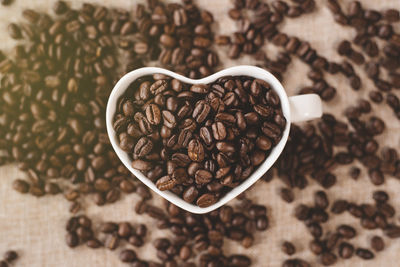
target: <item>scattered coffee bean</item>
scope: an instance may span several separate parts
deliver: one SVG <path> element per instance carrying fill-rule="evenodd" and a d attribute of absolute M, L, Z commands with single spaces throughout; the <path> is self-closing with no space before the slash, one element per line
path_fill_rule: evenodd
<path fill-rule="evenodd" d="M 281 188 L 280 192 L 279 192 L 282 199 L 283 200 L 288 203 L 289 203 L 293 202 L 294 198 L 294 196 L 293 192 L 289 189 L 285 188 Z"/>
<path fill-rule="evenodd" d="M 346 242 L 342 242 L 339 246 L 339 253 L 340 257 L 344 259 L 348 259 L 352 257 L 354 252 L 354 247 L 350 244 Z"/>
<path fill-rule="evenodd" d="M 8 6 L 12 4 L 13 2 L 13 0 L 1 0 L 1 4 L 4 6 Z"/>
<path fill-rule="evenodd" d="M 18 258 L 18 256 L 17 252 L 13 250 L 8 250 L 10 251 L 6 251 L 4 255 L 4 260 L 8 262 L 9 263 L 13 262 L 14 261 Z"/>
<path fill-rule="evenodd" d="M 378 236 L 373 236 L 371 240 L 371 248 L 377 252 L 381 251 L 385 248 L 385 244 L 382 238 Z"/>
<path fill-rule="evenodd" d="M 294 254 L 296 251 L 295 246 L 291 243 L 287 241 L 285 241 L 284 243 L 283 241 L 281 248 L 284 253 L 290 256 Z"/>
<path fill-rule="evenodd" d="M 369 250 L 368 249 L 358 248 L 355 253 L 357 256 L 365 260 L 370 260 L 374 258 L 374 254 Z"/>

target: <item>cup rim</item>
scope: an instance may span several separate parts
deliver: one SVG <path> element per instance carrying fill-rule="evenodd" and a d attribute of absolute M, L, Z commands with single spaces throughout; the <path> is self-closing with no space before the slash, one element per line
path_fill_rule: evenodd
<path fill-rule="evenodd" d="M 268 71 L 258 67 L 247 65 L 242 65 L 224 69 L 209 76 L 201 79 L 191 79 L 171 71 L 162 68 L 154 67 L 146 67 L 137 69 L 130 72 L 121 77 L 114 87 L 108 99 L 106 110 L 106 126 L 109 139 L 114 150 L 119 158 L 128 170 L 135 175 L 138 179 L 155 192 L 163 197 L 175 205 L 191 213 L 202 214 L 210 212 L 220 207 L 236 197 L 246 190 L 264 175 L 268 171 L 278 158 L 285 146 L 288 139 L 291 123 L 289 99 L 282 85 L 276 77 Z M 115 131 L 113 127 L 113 119 L 116 111 L 118 99 L 124 94 L 129 85 L 137 79 L 141 77 L 155 74 L 163 74 L 179 80 L 185 83 L 193 84 L 210 83 L 224 76 L 248 76 L 254 78 L 261 79 L 269 83 L 271 87 L 278 95 L 280 99 L 282 111 L 286 121 L 286 125 L 281 139 L 278 143 L 271 151 L 268 157 L 264 161 L 250 176 L 237 186 L 233 188 L 215 203 L 213 205 L 203 208 L 187 202 L 177 195 L 169 191 L 160 191 L 153 182 L 138 170 L 134 169 L 131 165 L 132 161 L 126 152 L 121 149 L 118 144 Z"/>

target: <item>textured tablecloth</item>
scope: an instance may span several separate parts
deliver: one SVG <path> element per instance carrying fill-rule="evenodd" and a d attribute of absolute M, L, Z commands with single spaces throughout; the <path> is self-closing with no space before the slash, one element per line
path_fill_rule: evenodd
<path fill-rule="evenodd" d="M 68 211 L 69 203 L 61 196 L 38 198 L 17 193 L 10 188 L 14 178 L 24 177 L 24 173 L 18 171 L 14 165 L 0 167 L 0 255 L 8 248 L 16 249 L 21 256 L 14 266 L 126 266 L 118 260 L 118 253 L 104 249 L 94 250 L 82 246 L 72 250 L 65 245 L 65 224 L 70 215 Z M 231 252 L 244 252 L 251 256 L 255 266 L 280 266 L 283 260 L 288 257 L 280 251 L 280 243 L 284 240 L 293 241 L 298 251 L 295 255 L 311 262 L 313 266 L 318 266 L 315 260 L 315 255 L 311 255 L 307 247 L 311 238 L 304 225 L 292 217 L 294 205 L 283 202 L 277 195 L 277 190 L 284 185 L 276 178 L 272 183 L 259 182 L 249 190 L 247 195 L 257 202 L 268 206 L 271 225 L 268 230 L 255 236 L 255 245 L 250 249 L 244 249 L 236 243 L 227 241 L 224 245 Z M 335 50 L 339 41 L 345 38 L 350 39 L 355 35 L 354 30 L 340 26 L 333 21 L 332 17 L 323 0 L 317 0 L 317 10 L 313 13 L 297 19 L 292 24 L 289 18 L 282 27 L 282 31 L 308 40 L 319 53 L 332 60 L 341 60 Z M 357 183 L 348 177 L 349 166 L 336 169 L 338 184 L 328 191 L 331 202 L 338 197 L 357 202 L 372 202 L 371 192 L 378 188 L 388 190 L 392 202 L 399 212 L 400 196 L 400 181 L 388 177 L 385 184 L 378 187 L 372 186 L 364 169 Z M 86 213 L 95 220 L 131 221 L 135 223 L 150 222 L 154 224 L 154 220 L 146 216 L 137 216 L 133 210 L 133 204 L 139 199 L 134 193 L 113 204 L 98 208 L 90 199 L 84 204 Z M 340 75 L 328 76 L 328 82 L 337 88 L 338 94 L 334 101 L 324 105 L 324 109 L 343 118 L 342 109 L 360 97 L 368 97 L 366 88 L 371 89 L 373 84 L 361 74 L 363 89 L 356 93 L 349 89 L 348 81 Z M 0 49 L 8 49 L 13 43 L 7 35 L 6 28 L 9 22 L 21 20 L 21 11 L 25 8 L 44 10 L 50 9 L 55 1 L 51 0 L 38 0 L 30 1 L 16 0 L 12 7 L 0 7 Z M 380 266 L 385 267 L 400 266 L 400 240 L 385 239 L 387 247 L 384 252 L 376 254 L 376 259 L 372 261 L 364 261 L 354 256 L 351 260 L 339 260 L 336 266 Z M 229 0 L 197 0 L 199 6 L 206 8 L 215 15 L 217 33 L 232 33 L 236 26 L 228 17 L 226 13 L 231 4 Z M 374 104 L 374 111 L 385 120 L 387 127 L 385 133 L 378 137 L 379 142 L 400 148 L 399 121 L 392 114 L 391 110 L 384 104 L 378 106 Z M 284 85 L 289 95 L 293 95 L 301 87 L 311 83 L 305 76 L 309 68 L 297 59 L 294 59 L 284 77 Z M 347 214 L 332 217 L 328 224 L 333 231 L 339 223 L 347 223 L 355 227 L 360 233 L 351 243 L 367 246 L 372 235 L 381 234 L 381 230 L 367 231 L 360 229 L 359 222 Z M 365 7 L 380 10 L 391 7 L 400 8 L 400 0 L 361 0 Z M 294 190 L 296 198 L 295 203 L 311 203 L 313 193 L 321 187 L 311 180 L 311 185 L 304 191 Z M 122 7 L 132 10 L 137 1 L 117 0 L 92 1 L 116 7 Z M 136 250 L 142 259 L 155 259 L 155 250 L 151 244 L 147 244 L 143 247 Z M 244 57 L 234 63 L 227 60 L 223 61 L 227 67 L 239 63 L 254 63 L 250 57 Z M 169 233 L 152 229 L 145 239 L 149 240 Z M 266 52 L 273 58 L 273 45 L 267 45 Z M 73 6 L 80 6 L 82 1 L 71 1 Z M 225 49 L 221 49 L 220 56 L 224 59 Z M 359 69 L 357 73 L 362 74 Z"/>

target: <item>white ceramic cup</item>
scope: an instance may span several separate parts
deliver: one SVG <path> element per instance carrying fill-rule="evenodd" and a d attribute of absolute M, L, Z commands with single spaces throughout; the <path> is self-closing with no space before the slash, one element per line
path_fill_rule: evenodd
<path fill-rule="evenodd" d="M 283 150 L 288 138 L 291 123 L 304 121 L 322 117 L 322 105 L 320 97 L 315 94 L 310 94 L 288 97 L 281 83 L 269 72 L 263 69 L 253 66 L 242 65 L 225 69 L 205 78 L 194 80 L 175 73 L 162 68 L 150 67 L 141 68 L 130 72 L 123 76 L 117 83 L 110 94 L 106 111 L 106 122 L 108 135 L 114 150 L 125 166 L 140 180 L 155 192 L 177 206 L 183 209 L 193 213 L 203 214 L 217 209 L 243 192 L 252 185 L 267 172 L 277 159 Z M 116 133 L 113 127 L 113 121 L 116 110 L 118 100 L 125 92 L 129 85 L 137 79 L 144 76 L 151 75 L 157 73 L 167 75 L 188 84 L 207 84 L 213 82 L 219 78 L 225 76 L 247 76 L 264 80 L 270 84 L 272 88 L 279 96 L 284 117 L 286 118 L 287 123 L 280 142 L 273 148 L 268 157 L 250 176 L 239 185 L 231 190 L 214 204 L 208 207 L 204 208 L 185 202 L 182 198 L 169 191 L 160 191 L 153 182 L 131 166 L 132 161 L 129 155 L 119 147 Z"/>

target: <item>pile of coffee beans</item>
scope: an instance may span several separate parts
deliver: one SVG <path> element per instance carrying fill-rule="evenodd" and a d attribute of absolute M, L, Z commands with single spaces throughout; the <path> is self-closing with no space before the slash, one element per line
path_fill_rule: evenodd
<path fill-rule="evenodd" d="M 135 227 L 128 222 L 94 222 L 84 215 L 71 217 L 66 226 L 67 233 L 66 242 L 69 247 L 74 248 L 81 244 L 93 249 L 106 248 L 110 250 L 122 249 L 119 253 L 119 258 L 122 262 L 131 263 L 135 266 L 199 266 L 195 264 L 195 258 L 199 255 L 200 266 L 231 266 L 245 267 L 251 265 L 251 259 L 244 255 L 238 254 L 225 256 L 222 248 L 225 238 L 238 242 L 245 248 L 251 247 L 257 232 L 268 230 L 269 220 L 267 216 L 267 210 L 264 206 L 255 204 L 244 197 L 236 206 L 225 206 L 206 215 L 197 215 L 182 210 L 168 201 L 164 201 L 164 209 L 146 203 L 141 210 L 157 220 L 157 228 L 169 230 L 174 238 L 161 237 L 152 241 L 158 259 L 161 263 L 140 259 L 132 247 L 140 247 L 144 244 L 147 231 L 147 226 L 142 224 Z"/>
<path fill-rule="evenodd" d="M 311 207 L 303 204 L 297 205 L 294 211 L 294 215 L 298 220 L 303 221 L 313 238 L 309 244 L 309 248 L 315 255 L 319 257 L 319 261 L 322 265 L 327 266 L 334 264 L 338 261 L 338 256 L 343 259 L 349 259 L 354 255 L 366 260 L 374 258 L 374 254 L 371 249 L 377 253 L 383 250 L 385 246 L 384 240 L 379 236 L 373 236 L 370 241 L 370 248 L 362 247 L 356 247 L 349 242 L 358 234 L 355 228 L 347 224 L 342 224 L 337 227 L 336 231 L 325 232 L 323 226 L 329 219 L 328 209 L 330 205 L 327 195 L 324 191 L 316 191 L 314 197 L 314 206 Z M 333 216 L 347 212 L 352 216 L 359 220 L 361 227 L 367 230 L 382 229 L 384 234 L 390 238 L 396 238 L 400 236 L 400 227 L 396 225 L 394 220 L 392 219 L 395 213 L 394 207 L 388 203 L 389 197 L 387 193 L 383 191 L 375 191 L 373 194 L 374 204 L 364 203 L 360 204 L 349 202 L 343 199 L 339 199 L 332 203 L 331 210 L 331 216 Z M 338 255 L 335 253 L 337 247 Z"/>
<path fill-rule="evenodd" d="M 11 266 L 12 262 L 13 264 L 17 258 L 18 260 L 18 253 L 16 251 L 12 250 L 9 250 L 5 252 L 2 260 L 0 260 L 0 267 L 7 267 Z"/>
<path fill-rule="evenodd" d="M 186 201 L 204 207 L 212 205 L 228 191 L 247 179 L 268 156 L 271 150 L 281 139 L 286 123 L 280 104 L 280 99 L 268 83 L 262 80 L 244 76 L 229 76 L 220 78 L 209 84 L 198 84 L 190 85 L 163 75 L 156 74 L 151 77 L 142 77 L 132 83 L 118 102 L 113 124 L 121 149 L 128 153 L 132 160 L 132 167 L 139 170 L 157 185 L 160 191 L 169 190 L 180 196 Z"/>

